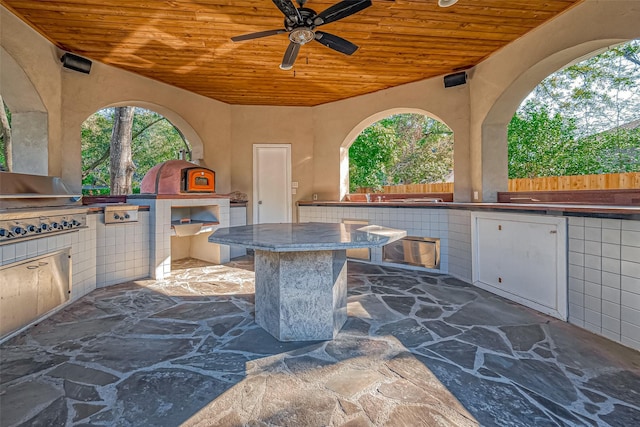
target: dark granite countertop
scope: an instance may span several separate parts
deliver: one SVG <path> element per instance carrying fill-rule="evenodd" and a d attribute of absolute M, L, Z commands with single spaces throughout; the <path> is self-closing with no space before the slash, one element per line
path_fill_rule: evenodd
<path fill-rule="evenodd" d="M 480 210 L 523 211 L 539 213 L 560 213 L 570 215 L 583 215 L 614 216 L 630 216 L 634 219 L 640 219 L 640 206 L 593 205 L 579 204 L 544 203 L 469 203 L 447 202 L 398 202 L 388 201 L 376 202 L 346 201 L 299 201 L 297 206 L 322 206 L 382 208 L 386 207 L 401 208 L 426 208 Z"/>

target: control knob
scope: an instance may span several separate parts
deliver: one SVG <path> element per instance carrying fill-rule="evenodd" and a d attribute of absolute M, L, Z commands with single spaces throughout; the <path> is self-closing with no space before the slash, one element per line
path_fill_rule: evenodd
<path fill-rule="evenodd" d="M 70 225 L 68 221 L 64 220 L 61 221 L 61 227 L 59 228 L 63 229 L 66 228 L 70 228 Z"/>
<path fill-rule="evenodd" d="M 17 236 L 26 234 L 26 230 L 23 227 L 19 226 L 14 226 L 12 230 L 13 234 Z"/>
<path fill-rule="evenodd" d="M 81 223 L 75 219 L 73 219 L 71 223 L 71 224 L 73 227 L 77 227 L 81 225 Z"/>
<path fill-rule="evenodd" d="M 55 222 L 52 222 L 50 226 L 52 230 L 54 230 L 60 228 L 60 227 L 59 223 L 58 223 L 54 221 Z"/>
<path fill-rule="evenodd" d="M 31 224 L 26 227 L 26 231 L 30 233 L 34 233 L 39 231 L 39 230 L 35 225 Z"/>
<path fill-rule="evenodd" d="M 40 226 L 40 230 L 43 232 L 49 230 L 50 228 L 49 224 L 45 223 L 41 223 Z"/>
<path fill-rule="evenodd" d="M 0 238 L 5 238 L 9 237 L 10 233 L 7 229 L 1 228 L 0 229 Z"/>

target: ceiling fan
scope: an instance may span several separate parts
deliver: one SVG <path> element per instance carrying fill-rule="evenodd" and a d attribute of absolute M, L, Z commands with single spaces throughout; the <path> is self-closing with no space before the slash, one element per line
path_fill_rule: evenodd
<path fill-rule="evenodd" d="M 334 50 L 347 55 L 351 55 L 358 49 L 356 45 L 341 37 L 321 31 L 316 31 L 317 27 L 342 19 L 358 12 L 372 5 L 371 0 L 344 0 L 319 13 L 304 7 L 307 0 L 296 0 L 300 7 L 296 8 L 291 0 L 271 0 L 285 16 L 284 23 L 284 29 L 269 30 L 232 37 L 232 41 L 236 42 L 260 38 L 289 32 L 290 43 L 284 55 L 280 68 L 287 71 L 292 68 L 302 45 L 314 40 Z"/>

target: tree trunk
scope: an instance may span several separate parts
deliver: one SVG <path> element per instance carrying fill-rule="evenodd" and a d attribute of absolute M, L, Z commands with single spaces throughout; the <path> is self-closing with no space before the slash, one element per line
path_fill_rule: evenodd
<path fill-rule="evenodd" d="M 132 178 L 135 167 L 132 160 L 132 133 L 133 125 L 134 107 L 115 107 L 114 122 L 110 143 L 110 195 L 122 195 L 131 194 L 132 190 Z"/>
<path fill-rule="evenodd" d="M 0 96 L 0 121 L 1 131 L 3 136 L 4 146 L 4 154 L 6 165 L 6 170 L 10 172 L 13 170 L 12 159 L 12 141 L 11 130 L 6 112 L 4 103 L 1 94 Z"/>

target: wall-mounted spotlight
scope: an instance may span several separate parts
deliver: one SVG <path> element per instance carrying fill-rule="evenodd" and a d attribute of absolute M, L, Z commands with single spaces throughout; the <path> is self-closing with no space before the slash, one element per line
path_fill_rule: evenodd
<path fill-rule="evenodd" d="M 441 7 L 449 7 L 455 4 L 459 0 L 438 0 L 438 5 Z"/>
<path fill-rule="evenodd" d="M 91 69 L 92 63 L 91 61 L 85 58 L 69 53 L 64 53 L 60 59 L 64 67 L 72 70 L 87 74 L 89 74 Z"/>
<path fill-rule="evenodd" d="M 460 72 L 444 76 L 444 87 L 446 88 L 465 84 L 467 80 L 467 75 L 466 71 L 462 71 L 464 72 Z"/>

